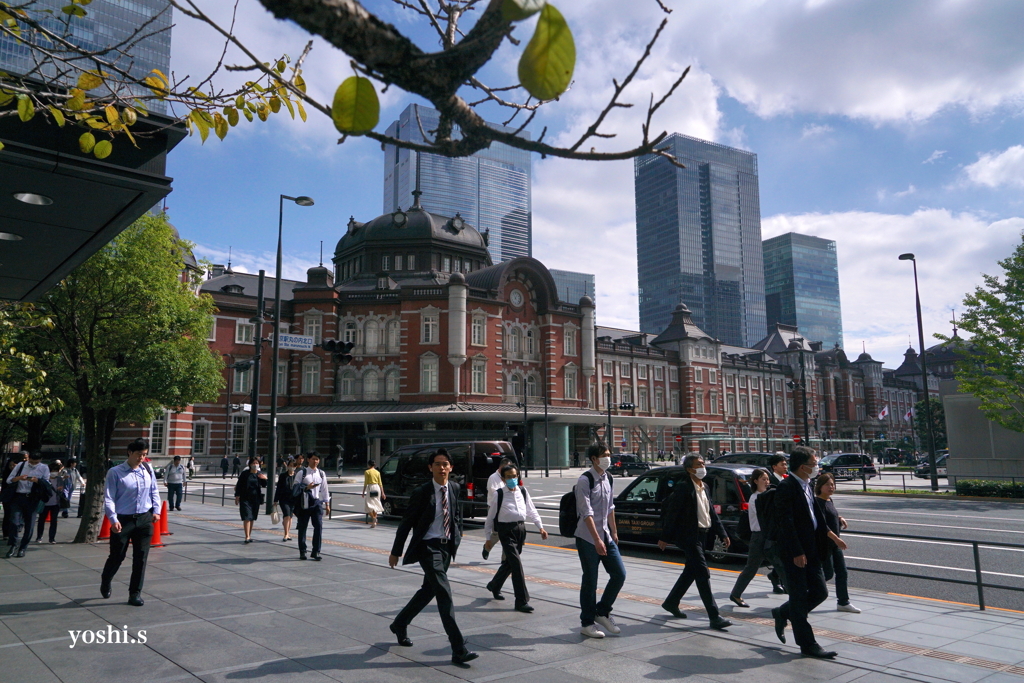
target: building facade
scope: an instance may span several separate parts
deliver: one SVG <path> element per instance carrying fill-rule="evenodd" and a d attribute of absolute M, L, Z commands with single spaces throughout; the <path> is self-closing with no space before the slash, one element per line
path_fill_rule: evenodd
<path fill-rule="evenodd" d="M 167 0 L 94 0 L 84 7 L 86 15 L 71 21 L 71 38 L 81 49 L 101 52 L 113 45 L 129 40 L 135 31 L 150 21 L 144 31 L 148 36 L 131 45 L 130 52 L 132 59 L 130 72 L 141 80 L 156 68 L 165 74 L 170 74 L 172 10 Z M 0 34 L 0 70 L 14 74 L 28 74 L 36 67 L 37 56 L 27 44 Z M 68 3 L 63 0 L 36 0 L 31 10 L 50 10 L 52 14 L 39 16 L 43 26 L 59 35 L 64 33 L 66 16 L 60 10 Z M 152 111 L 164 113 L 167 105 L 158 101 L 151 101 L 145 106 Z M 151 95 L 148 90 L 139 87 L 139 95 Z M 53 70 L 43 76 L 54 77 Z"/>
<path fill-rule="evenodd" d="M 756 154 L 673 133 L 663 144 L 685 168 L 681 168 L 663 157 L 649 155 L 636 159 L 634 168 L 641 330 L 657 333 L 670 323 L 675 306 L 686 303 L 697 325 L 725 343 L 737 346 L 750 346 L 765 335 L 766 326 L 757 163 Z"/>
<path fill-rule="evenodd" d="M 794 233 L 788 233 L 763 241 L 763 254 L 767 321 L 769 326 L 780 323 L 799 327 L 810 339 L 821 341 L 826 348 L 843 344 L 838 267 L 835 241 Z"/>
<path fill-rule="evenodd" d="M 577 301 L 585 296 L 590 298 L 596 302 L 596 279 L 594 274 L 583 273 L 563 270 L 549 269 L 556 286 L 559 297 L 564 301 Z"/>
<path fill-rule="evenodd" d="M 468 157 L 454 158 L 402 149 L 389 145 L 385 146 L 384 192 L 383 211 L 390 214 L 406 205 L 417 185 L 417 175 L 422 193 L 422 205 L 427 211 L 446 216 L 458 216 L 488 236 L 488 249 L 494 263 L 532 255 L 531 153 L 500 143 L 492 143 L 489 147 Z M 439 113 L 428 107 L 412 104 L 388 128 L 385 134 L 403 140 L 422 142 L 438 127 Z M 511 132 L 509 128 L 489 122 L 490 127 Z"/>

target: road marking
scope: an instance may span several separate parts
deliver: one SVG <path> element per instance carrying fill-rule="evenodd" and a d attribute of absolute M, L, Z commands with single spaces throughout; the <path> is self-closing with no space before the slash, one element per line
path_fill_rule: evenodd
<path fill-rule="evenodd" d="M 935 517 L 941 517 L 964 518 L 977 519 L 978 515 L 958 515 L 942 513 L 920 512 L 909 512 L 901 511 L 897 514 L 904 515 L 911 515 Z M 1014 519 L 1016 518 L 1002 518 L 984 517 L 985 520 L 1000 521 L 1009 521 L 1024 524 L 1024 518 Z M 893 513 L 889 510 L 883 510 L 857 507 L 857 512 Z"/>
<path fill-rule="evenodd" d="M 853 538 L 875 540 L 906 542 L 961 547 L 971 547 L 972 543 L 968 541 L 960 542 L 947 542 L 902 538 L 894 539 L 888 537 L 857 533 Z M 1020 552 L 1024 553 L 1024 548 L 1006 548 L 995 546 L 987 545 L 983 542 L 979 542 L 979 548 L 994 550 L 1016 552 Z"/>
<path fill-rule="evenodd" d="M 853 521 L 867 523 L 925 527 L 936 528 L 965 530 L 1001 533 L 1024 534 L 1024 531 L 997 529 L 969 527 L 917 523 L 893 521 L 854 519 L 855 518 L 845 518 L 849 521 Z"/>
<path fill-rule="evenodd" d="M 908 562 L 871 558 L 850 556 L 848 554 L 845 558 L 850 559 L 882 563 L 921 567 L 960 572 L 975 573 L 975 569 L 970 569 L 935 565 L 919 563 L 920 562 Z M 981 574 L 988 574 L 994 576 L 999 576 L 1015 578 L 1024 578 L 1024 575 L 998 572 L 994 572 L 982 570 Z"/>

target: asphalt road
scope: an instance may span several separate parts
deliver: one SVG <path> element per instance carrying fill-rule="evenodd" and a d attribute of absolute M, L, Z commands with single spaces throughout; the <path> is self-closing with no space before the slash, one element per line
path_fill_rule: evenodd
<path fill-rule="evenodd" d="M 847 563 L 850 568 L 914 574 L 937 578 L 969 581 L 972 585 L 960 585 L 930 580 L 850 571 L 850 586 L 975 605 L 979 604 L 972 541 L 977 541 L 983 581 L 988 584 L 1024 588 L 1024 504 L 994 501 L 989 502 L 845 495 L 840 493 L 833 497 L 839 512 L 849 523 Z M 573 540 L 557 535 L 557 506 L 562 494 L 570 490 L 576 479 L 572 476 L 544 478 L 534 474 L 525 480 L 535 502 L 541 509 L 541 515 L 551 535 L 546 543 L 537 535 L 531 535 L 530 542 L 565 547 L 573 545 Z M 330 487 L 334 495 L 334 518 L 363 519 L 360 484 L 335 484 Z M 985 587 L 986 606 L 1024 611 L 1024 593 Z M 681 556 L 671 550 L 666 554 L 655 549 L 623 546 L 624 555 L 679 562 Z M 625 489 L 632 479 L 618 476 L 615 481 L 616 493 Z M 713 564 L 718 571 L 739 571 L 739 564 Z M 481 538 L 482 532 L 471 523 L 466 535 Z M 208 480 L 207 496 L 219 488 L 217 480 Z M 1019 548 L 998 548 L 987 543 L 1017 544 Z M 916 537 L 911 539 L 888 538 L 884 535 L 900 535 Z M 227 505 L 232 503 L 229 489 Z"/>

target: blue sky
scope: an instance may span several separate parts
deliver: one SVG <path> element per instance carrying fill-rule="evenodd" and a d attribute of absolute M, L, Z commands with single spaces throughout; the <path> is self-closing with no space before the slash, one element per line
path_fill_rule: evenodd
<path fill-rule="evenodd" d="M 803 0 L 717 2 L 668 0 L 672 13 L 666 33 L 627 94 L 638 107 L 611 115 L 605 128 L 619 137 L 598 143 L 598 149 L 622 149 L 637 143 L 642 107 L 653 90 L 659 96 L 685 65 L 691 74 L 654 122 L 655 127 L 737 146 L 758 153 L 763 237 L 793 230 L 837 240 L 846 346 L 859 354 L 862 340 L 875 357 L 897 365 L 910 335 L 916 338 L 911 270 L 895 257 L 906 250 L 918 253 L 927 333 L 949 330 L 950 310 L 1019 243 L 1024 219 L 1024 43 L 1016 33 L 1024 23 L 1024 3 L 947 0 Z M 328 261 L 350 215 L 365 221 L 382 212 L 383 158 L 379 146 L 367 140 L 353 139 L 340 146 L 327 118 L 313 114 L 306 125 L 279 117 L 267 123 L 240 125 L 225 141 L 186 139 L 169 158 L 174 191 L 167 200 L 171 219 L 203 256 L 222 263 L 230 246 L 238 269 L 273 268 L 278 193 L 313 195 L 316 207 L 286 207 L 286 277 L 300 277 L 318 258 L 320 239 Z M 632 164 L 536 160 L 534 164 L 534 254 L 551 267 L 597 273 L 599 323 L 635 329 L 638 319 Z M 628 13 L 620 0 L 557 2 L 577 36 L 578 61 L 572 89 L 540 115 L 533 134 L 548 126 L 548 138 L 566 143 L 586 127 L 608 98 L 611 77 L 622 78 L 662 17 L 654 0 L 630 0 Z M 294 25 L 274 20 L 256 0 L 241 0 L 237 35 L 265 59 L 298 54 L 309 37 Z M 177 74 L 199 74 L 220 52 L 208 28 L 179 17 L 174 32 L 172 65 Z M 305 72 L 312 94 L 323 102 L 350 72 L 346 56 L 317 40 Z M 365 2 L 431 51 L 437 43 L 410 14 L 382 0 Z M 506 44 L 485 71 L 488 83 L 513 83 L 519 49 Z M 381 130 L 413 99 L 393 88 L 382 96 Z M 199 4 L 223 21 L 228 2 L 201 0 Z M 533 28 L 527 24 L 518 31 L 525 39 Z"/>

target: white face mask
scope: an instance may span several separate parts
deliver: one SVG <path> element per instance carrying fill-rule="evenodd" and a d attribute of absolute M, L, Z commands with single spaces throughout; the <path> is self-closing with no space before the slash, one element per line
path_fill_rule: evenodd
<path fill-rule="evenodd" d="M 602 470 L 606 470 L 610 467 L 611 463 L 611 458 L 607 456 L 603 456 L 598 459 L 598 468 Z"/>
<path fill-rule="evenodd" d="M 809 476 L 811 479 L 815 478 L 819 475 L 820 471 L 820 469 L 818 465 L 814 465 Z"/>
<path fill-rule="evenodd" d="M 698 478 L 702 480 L 706 476 L 707 472 L 706 468 L 702 467 L 696 469 L 693 474 Z"/>

